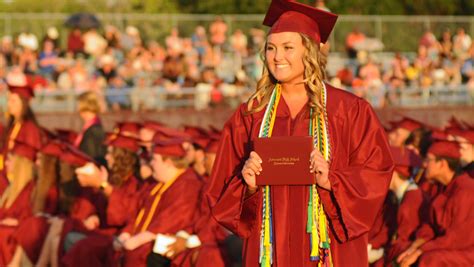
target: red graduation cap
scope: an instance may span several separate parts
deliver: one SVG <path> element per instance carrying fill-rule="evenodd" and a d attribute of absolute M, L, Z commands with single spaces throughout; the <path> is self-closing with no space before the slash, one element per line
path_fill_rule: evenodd
<path fill-rule="evenodd" d="M 146 128 L 154 131 L 159 131 L 157 130 L 165 125 L 159 122 L 153 121 L 146 121 L 142 124 L 142 128 Z"/>
<path fill-rule="evenodd" d="M 71 144 L 75 144 L 74 143 L 77 138 L 78 134 L 74 131 L 69 129 L 56 129 L 55 131 L 59 139 Z"/>
<path fill-rule="evenodd" d="M 12 148 L 11 153 L 17 155 L 22 156 L 31 160 L 31 161 L 35 161 L 38 150 L 35 146 L 33 146 L 30 144 L 22 142 L 18 140 L 15 140 L 14 143 L 13 150 Z"/>
<path fill-rule="evenodd" d="M 418 121 L 411 118 L 405 117 L 401 120 L 396 122 L 391 122 L 393 129 L 399 128 L 403 128 L 406 129 L 411 132 L 418 129 L 423 127 L 424 125 L 424 124 Z"/>
<path fill-rule="evenodd" d="M 433 154 L 433 155 L 441 157 L 447 157 L 451 158 L 458 159 L 461 157 L 460 152 L 460 148 L 459 143 L 451 141 L 436 141 L 429 148 L 427 153 Z"/>
<path fill-rule="evenodd" d="M 220 141 L 220 139 L 218 135 L 212 135 L 208 144 L 205 149 L 206 152 L 209 153 L 217 153 Z"/>
<path fill-rule="evenodd" d="M 431 139 L 436 140 L 448 140 L 448 137 L 449 133 L 445 131 L 439 129 L 433 128 L 431 131 Z"/>
<path fill-rule="evenodd" d="M 31 80 L 28 76 L 24 75 L 15 75 L 13 76 L 7 76 L 6 81 L 9 91 L 12 93 L 18 94 L 19 96 L 28 100 L 34 97 L 34 93 L 33 88 L 31 84 Z"/>
<path fill-rule="evenodd" d="M 142 127 L 142 124 L 141 124 L 137 122 L 118 122 L 114 129 L 114 132 L 120 134 L 124 136 L 133 136 L 135 137 L 139 135 L 140 128 Z"/>
<path fill-rule="evenodd" d="M 192 137 L 191 135 L 183 131 L 176 129 L 164 126 L 159 126 L 161 127 L 157 128 L 157 133 L 163 137 L 166 138 L 179 138 L 184 139 L 187 141 L 191 141 Z"/>
<path fill-rule="evenodd" d="M 52 139 L 46 145 L 42 147 L 40 151 L 41 153 L 55 157 L 60 157 L 64 150 L 66 145 L 62 142 L 61 141 Z"/>
<path fill-rule="evenodd" d="M 394 161 L 395 167 L 395 171 L 398 171 L 397 172 L 405 177 L 410 177 L 410 172 L 411 168 L 421 166 L 422 161 L 420 160 L 422 159 L 411 150 L 403 147 L 395 147 L 391 146 L 391 153 Z"/>
<path fill-rule="evenodd" d="M 196 126 L 185 126 L 184 131 L 186 133 L 190 135 L 192 139 L 192 142 L 197 144 L 204 149 L 205 148 L 206 148 L 210 140 L 209 137 L 210 137 L 210 133 L 206 130 L 203 128 Z"/>
<path fill-rule="evenodd" d="M 21 149 L 28 150 L 30 146 L 35 152 L 31 151 L 31 155 L 35 156 L 23 155 L 27 156 L 33 160 L 36 159 L 36 154 L 41 148 L 46 138 L 45 139 L 44 131 L 40 130 L 39 135 L 37 135 L 38 127 L 34 124 L 23 124 L 22 129 L 18 134 L 15 139 L 13 145 L 17 145 L 18 142 L 20 146 L 29 146 Z"/>
<path fill-rule="evenodd" d="M 139 150 L 140 146 L 139 145 L 139 139 L 136 138 L 131 136 L 125 136 L 120 134 L 116 135 L 115 134 L 109 137 L 108 137 L 106 141 L 106 145 L 125 149 L 135 153 Z"/>
<path fill-rule="evenodd" d="M 203 128 L 202 128 L 198 126 L 191 126 L 187 125 L 185 126 L 184 127 L 184 132 L 194 137 L 207 136 L 209 135 L 209 132 Z"/>
<path fill-rule="evenodd" d="M 318 44 L 321 43 L 326 43 L 331 32 L 336 22 L 338 16 L 335 14 L 293 1 L 281 0 L 272 0 L 272 1 L 262 24 L 272 27 L 271 28 L 269 33 L 290 32 L 295 32 L 302 33 L 307 35 Z"/>
<path fill-rule="evenodd" d="M 452 130 L 448 132 L 453 135 L 458 136 L 466 140 L 468 143 L 473 144 L 474 144 L 474 130 Z"/>
<path fill-rule="evenodd" d="M 186 139 L 178 138 L 175 138 L 166 140 L 157 141 L 159 140 L 154 140 L 154 142 L 153 153 L 162 155 L 163 156 L 169 156 L 184 157 L 186 153 L 182 145 L 185 140 Z"/>
<path fill-rule="evenodd" d="M 89 162 L 95 162 L 92 158 L 71 145 L 66 145 L 64 152 L 61 154 L 59 159 L 69 164 L 74 166 L 79 167 L 83 166 Z"/>

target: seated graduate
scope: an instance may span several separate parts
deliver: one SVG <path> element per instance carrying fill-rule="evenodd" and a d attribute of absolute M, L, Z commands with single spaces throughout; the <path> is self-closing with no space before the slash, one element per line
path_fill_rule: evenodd
<path fill-rule="evenodd" d="M 188 163 L 185 159 L 185 152 L 182 145 L 184 140 L 180 138 L 169 138 L 165 139 L 159 132 L 154 139 L 153 156 L 151 163 L 154 174 L 154 178 L 159 182 L 149 193 L 140 195 L 138 212 L 135 217 L 122 231 L 114 243 L 114 250 L 123 252 L 123 266 L 146 266 L 147 255 L 152 251 L 153 246 L 153 242 L 158 234 L 171 235 L 186 227 L 192 221 L 195 211 L 198 206 L 199 197 L 202 187 L 202 182 L 195 172 L 188 167 Z"/>
<path fill-rule="evenodd" d="M 417 261 L 419 267 L 431 266 L 472 266 L 474 262 L 474 234 L 471 228 L 474 220 L 474 180 L 465 173 L 458 173 L 460 165 L 460 148 L 458 142 L 438 141 L 431 145 L 425 158 L 426 178 L 442 185 L 442 192 L 432 201 L 429 211 L 429 221 L 421 226 L 416 235 L 416 240 L 411 243 L 410 247 L 398 256 L 397 261 L 402 266 L 410 266 Z"/>

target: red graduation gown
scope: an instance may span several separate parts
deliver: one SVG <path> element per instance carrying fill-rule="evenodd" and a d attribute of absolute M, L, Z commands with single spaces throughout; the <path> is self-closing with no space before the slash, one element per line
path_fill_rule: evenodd
<path fill-rule="evenodd" d="M 34 188 L 34 182 L 30 181 L 23 189 L 9 208 L 0 207 L 0 220 L 7 218 L 12 218 L 16 219 L 20 222 L 32 215 L 31 202 L 31 195 Z M 17 241 L 14 237 L 16 231 L 18 227 L 0 226 L 0 266 L 6 266 L 11 260 L 15 251 L 17 245 Z"/>
<path fill-rule="evenodd" d="M 26 255 L 31 262 L 35 263 L 38 259 L 42 246 L 48 232 L 49 228 L 48 219 L 42 216 L 31 216 L 21 222 L 15 234 L 15 237 L 18 243 L 23 249 Z M 58 194 L 57 187 L 58 186 L 54 185 L 48 190 L 48 194 L 45 200 L 45 204 L 43 212 L 52 215 L 56 215 L 58 200 Z"/>
<path fill-rule="evenodd" d="M 95 266 L 99 267 L 107 264 L 111 265 L 114 261 L 114 254 L 108 252 L 110 246 L 112 246 L 113 236 L 116 233 L 128 223 L 136 212 L 137 206 L 135 201 L 138 187 L 138 181 L 134 176 L 130 176 L 121 186 L 114 188 L 108 199 L 106 210 L 106 224 L 102 227 L 94 231 L 83 232 L 89 236 L 79 241 L 62 257 L 61 261 L 64 266 Z"/>
<path fill-rule="evenodd" d="M 417 237 L 422 237 L 429 241 L 419 248 L 424 252 L 420 258 L 418 266 L 422 267 L 429 266 L 472 266 L 474 263 L 474 231 L 472 231 L 472 225 L 474 221 L 474 181 L 468 174 L 464 173 L 459 176 L 454 178 L 446 187 L 432 202 L 430 210 L 430 220 L 429 224 L 424 224 L 421 229 L 417 232 Z"/>
<path fill-rule="evenodd" d="M 393 169 L 393 163 L 384 131 L 370 105 L 365 101 L 351 94 L 327 85 L 327 112 L 332 159 L 330 163 L 329 177 L 332 188 L 332 192 L 322 189 L 318 190 L 331 227 L 330 235 L 334 266 L 367 266 L 367 234 L 386 196 Z M 244 239 L 243 256 L 244 266 L 259 266 L 259 253 L 262 195 L 260 191 L 246 199 L 244 199 L 246 188 L 241 177 L 241 169 L 251 150 L 250 142 L 258 137 L 259 129 L 263 119 L 264 110 L 251 115 L 244 115 L 247 104 L 243 104 L 225 125 L 222 135 L 208 194 L 214 217 L 224 226 Z M 316 266 L 315 262 L 310 262 L 310 243 L 309 236 L 306 232 L 307 208 L 309 194 L 307 186 L 273 186 L 271 197 L 274 222 L 274 245 L 273 266 Z M 288 107 L 282 97 L 278 107 L 272 136 L 308 136 L 309 108 L 303 108 L 295 118 L 291 119 Z"/>
<path fill-rule="evenodd" d="M 10 149 L 9 148 L 8 140 L 12 141 L 17 140 L 27 144 L 34 145 L 38 151 L 41 147 L 43 142 L 43 138 L 41 130 L 33 121 L 29 120 L 22 122 L 19 130 L 16 136 L 11 136 L 14 125 L 7 134 L 6 143 L 0 143 L 0 150 L 1 154 L 0 159 L 3 162 L 0 162 L 0 195 L 4 190 L 8 185 L 8 181 L 5 173 L 5 161 Z"/>
<path fill-rule="evenodd" d="M 202 245 L 193 249 L 187 249 L 177 256 L 172 262 L 172 266 L 189 267 L 193 266 L 200 267 L 213 266 L 215 267 L 226 266 L 225 249 L 220 245 L 228 235 L 226 231 L 211 215 L 210 208 L 205 195 L 208 185 L 208 179 L 202 179 L 206 182 L 201 193 L 199 203 L 199 208 L 195 215 L 191 224 L 183 230 L 192 235 L 197 235 Z M 195 263 L 192 260 L 194 253 L 199 253 Z"/>
<path fill-rule="evenodd" d="M 421 189 L 415 189 L 406 191 L 400 203 L 397 214 L 397 224 L 396 239 L 392 241 L 386 253 L 386 262 L 390 262 L 396 259 L 397 256 L 408 248 L 415 239 L 416 232 L 420 227 L 422 223 L 427 220 L 427 209 L 428 211 L 427 199 Z"/>
<path fill-rule="evenodd" d="M 127 232 L 133 235 L 139 233 L 150 213 L 152 217 L 150 224 L 144 229 L 155 234 L 159 233 L 172 235 L 185 228 L 193 218 L 195 211 L 198 206 L 199 196 L 202 186 L 202 181 L 198 178 L 196 173 L 191 168 L 182 173 L 168 189 L 163 193 L 155 211 L 152 210 L 152 206 L 155 199 L 155 195 L 147 194 L 142 206 L 145 210 L 142 219 L 135 228 L 135 220 L 132 220 L 122 232 Z M 146 257 L 152 250 L 153 243 L 149 242 L 131 251 L 125 251 L 124 266 L 137 267 L 146 266 Z"/>

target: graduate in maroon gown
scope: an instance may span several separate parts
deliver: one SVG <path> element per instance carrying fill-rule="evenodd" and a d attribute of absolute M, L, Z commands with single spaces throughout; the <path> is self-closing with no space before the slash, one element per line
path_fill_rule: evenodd
<path fill-rule="evenodd" d="M 177 241 L 169 246 L 169 253 L 176 255 L 172 261 L 171 266 L 182 266 L 180 267 L 193 266 L 201 267 L 208 266 L 223 267 L 229 264 L 226 258 L 225 246 L 223 246 L 224 241 L 228 234 L 226 230 L 220 225 L 215 220 L 211 215 L 209 206 L 204 194 L 208 186 L 208 177 L 212 170 L 218 147 L 218 141 L 219 137 L 214 134 L 208 137 L 207 145 L 205 149 L 205 155 L 204 164 L 206 172 L 203 178 L 204 184 L 199 203 L 199 208 L 189 226 L 184 229 L 179 231 L 175 236 Z"/>
<path fill-rule="evenodd" d="M 30 217 L 21 228 L 26 229 L 24 233 L 19 231 L 16 234 L 19 244 L 32 264 L 43 265 L 51 264 L 51 266 L 58 266 L 58 248 L 60 247 L 62 231 L 68 232 L 76 225 L 80 225 L 96 212 L 94 207 L 84 194 L 79 194 L 73 190 L 70 192 L 64 192 L 60 188 L 57 214 L 54 216 L 42 216 Z M 60 162 L 60 182 L 68 179 L 72 180 L 73 172 L 73 168 L 79 167 L 84 165 L 93 159 L 69 145 L 62 143 L 60 152 L 58 157 Z M 92 219 L 89 224 L 93 224 Z M 71 202 L 70 204 L 65 202 Z"/>
<path fill-rule="evenodd" d="M 48 220 L 49 217 L 57 215 L 59 198 L 57 189 L 57 175 L 58 159 L 63 152 L 64 145 L 62 142 L 51 139 L 40 151 L 40 164 L 37 184 L 32 199 L 32 213 L 36 216 L 32 216 L 21 222 L 16 232 L 15 237 L 18 243 L 20 254 L 25 253 L 26 258 L 22 256 L 21 259 L 22 263 L 28 262 L 32 263 L 36 263 L 49 227 Z"/>
<path fill-rule="evenodd" d="M 382 208 L 376 218 L 375 222 L 371 228 L 368 234 L 368 259 L 371 267 L 384 266 L 384 254 L 391 239 L 396 229 L 396 220 L 398 205 L 395 193 L 391 191 L 389 191 L 382 207 Z"/>
<path fill-rule="evenodd" d="M 402 267 L 409 266 L 417 262 L 420 267 L 431 266 L 472 266 L 474 262 L 474 235 L 472 229 L 472 223 L 474 219 L 474 180 L 465 173 L 455 173 L 459 167 L 460 149 L 458 142 L 437 141 L 429 149 L 424 163 L 426 170 L 426 178 L 435 181 L 443 186 L 443 191 L 431 203 L 428 223 L 424 223 L 417 232 L 416 239 L 409 248 L 399 255 L 397 260 Z"/>
<path fill-rule="evenodd" d="M 367 233 L 373 224 L 387 193 L 393 169 L 393 162 L 384 130 L 369 104 L 362 99 L 324 83 L 324 66 L 319 48 L 321 43 L 326 42 L 338 16 L 294 2 L 273 0 L 263 23 L 272 27 L 266 41 L 265 56 L 266 63 L 262 77 L 257 86 L 257 90 L 247 103 L 240 106 L 224 127 L 208 195 L 213 215 L 221 224 L 244 239 L 243 256 L 243 266 L 315 266 L 318 261 L 335 266 L 367 266 Z M 309 136 L 314 136 L 317 143 L 311 155 L 311 168 L 306 175 L 315 177 L 317 184 L 310 186 L 267 186 L 260 188 L 256 186 L 255 177 L 261 172 L 261 159 L 251 146 L 252 141 L 259 137 L 284 136 Z"/>
<path fill-rule="evenodd" d="M 134 218 L 122 231 L 114 243 L 115 250 L 119 251 L 123 251 L 123 266 L 146 266 L 147 256 L 152 250 L 154 240 L 157 234 L 171 235 L 186 227 L 193 218 L 195 211 L 198 206 L 198 200 L 202 185 L 202 181 L 197 176 L 193 169 L 187 168 L 188 163 L 184 158 L 185 152 L 182 146 L 183 139 L 168 139 L 167 141 L 156 141 L 153 150 L 153 158 L 151 163 L 154 173 L 154 177 L 159 183 L 151 191 L 146 194 L 141 194 L 139 211 Z"/>
<path fill-rule="evenodd" d="M 99 228 L 92 231 L 72 232 L 65 238 L 77 239 L 81 240 L 72 240 L 73 246 L 70 248 L 62 259 L 63 266 L 113 266 L 114 262 L 113 253 L 108 254 L 113 242 L 113 236 L 123 228 L 132 218 L 136 211 L 137 205 L 135 202 L 139 182 L 135 175 L 137 168 L 138 159 L 136 154 L 139 148 L 138 140 L 130 135 L 124 136 L 120 134 L 114 135 L 107 141 L 107 151 L 106 158 L 110 172 L 103 167 L 99 168 L 93 164 L 89 164 L 82 168 L 75 170 L 80 184 L 85 187 L 91 187 L 100 190 L 107 198 L 106 216 L 101 219 L 106 221 Z M 90 173 L 85 172 L 87 168 L 91 168 Z"/>
<path fill-rule="evenodd" d="M 36 158 L 38 140 L 32 143 L 21 143 L 18 138 L 14 143 L 7 158 L 5 168 L 9 184 L 0 196 L 0 266 L 19 266 L 21 253 L 17 251 L 17 242 L 14 237 L 18 226 L 27 218 L 32 215 L 31 195 L 34 188 L 34 162 Z"/>
<path fill-rule="evenodd" d="M 455 140 L 460 143 L 460 153 L 461 155 L 460 159 L 463 171 L 467 173 L 474 178 L 474 129 L 464 130 L 449 131 L 454 139 Z"/>
<path fill-rule="evenodd" d="M 428 207 L 427 198 L 424 193 L 411 178 L 413 169 L 418 168 L 421 164 L 421 159 L 410 150 L 402 148 L 392 147 L 391 151 L 395 162 L 395 168 L 390 186 L 391 191 L 395 193 L 397 199 L 398 209 L 395 221 L 396 225 L 396 231 L 394 236 L 392 236 L 390 242 L 385 250 L 384 264 L 389 264 L 414 241 L 416 232 L 427 217 L 427 211 Z"/>
<path fill-rule="evenodd" d="M 0 194 L 7 187 L 8 183 L 6 176 L 4 165 L 7 155 L 13 148 L 15 140 L 28 144 L 33 144 L 36 150 L 40 149 L 43 143 L 43 135 L 40 128 L 37 124 L 36 119 L 29 105 L 30 100 L 35 96 L 32 88 L 26 81 L 19 78 L 15 79 L 10 79 L 7 77 L 8 88 L 10 92 L 8 96 L 7 111 L 8 117 L 6 125 L 0 140 Z"/>

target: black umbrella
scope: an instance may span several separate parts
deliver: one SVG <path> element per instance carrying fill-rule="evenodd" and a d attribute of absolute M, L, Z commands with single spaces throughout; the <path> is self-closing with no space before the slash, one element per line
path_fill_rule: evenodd
<path fill-rule="evenodd" d="M 73 28 L 86 29 L 95 28 L 99 28 L 101 25 L 100 21 L 99 21 L 95 15 L 88 13 L 78 13 L 71 15 L 65 22 L 65 26 Z"/>

